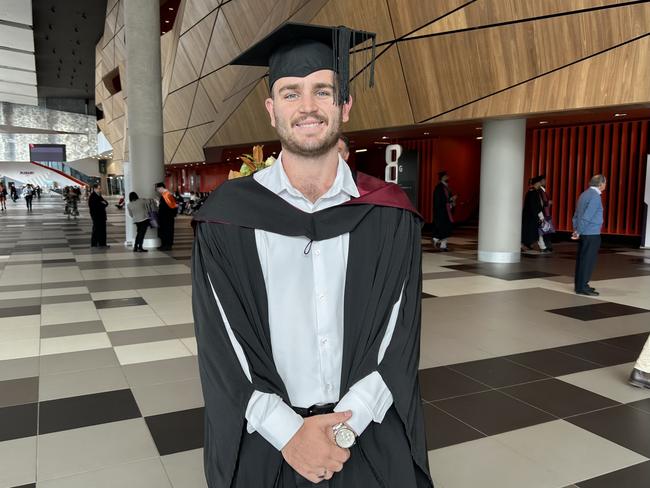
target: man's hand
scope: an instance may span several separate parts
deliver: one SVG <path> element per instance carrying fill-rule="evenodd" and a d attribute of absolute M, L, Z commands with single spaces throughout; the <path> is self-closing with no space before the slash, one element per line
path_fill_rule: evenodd
<path fill-rule="evenodd" d="M 578 240 L 580 236 L 578 232 L 576 231 L 574 231 L 571 236 L 571 239 L 574 240 Z"/>
<path fill-rule="evenodd" d="M 350 453 L 348 449 L 342 449 L 334 443 L 333 426 L 346 421 L 350 419 L 352 415 L 350 411 L 344 412 L 313 416 L 305 419 L 303 425 L 282 450 L 282 454 L 286 462 L 299 474 L 313 483 L 318 483 L 323 480 L 329 480 L 335 472 L 341 471 L 345 462 L 349 459 Z"/>

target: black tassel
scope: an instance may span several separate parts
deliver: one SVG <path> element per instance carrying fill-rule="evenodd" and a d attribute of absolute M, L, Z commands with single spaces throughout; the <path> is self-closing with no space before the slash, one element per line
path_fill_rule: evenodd
<path fill-rule="evenodd" d="M 349 68 L 350 60 L 351 30 L 345 26 L 341 26 L 336 29 L 338 36 L 335 50 L 337 51 L 335 54 L 338 64 L 337 68 L 339 88 L 339 99 L 337 104 L 345 104 L 349 99 Z"/>
<path fill-rule="evenodd" d="M 303 252 L 306 256 L 307 255 L 310 253 L 312 247 L 313 241 L 314 240 L 310 240 L 308 244 L 306 246 Z"/>

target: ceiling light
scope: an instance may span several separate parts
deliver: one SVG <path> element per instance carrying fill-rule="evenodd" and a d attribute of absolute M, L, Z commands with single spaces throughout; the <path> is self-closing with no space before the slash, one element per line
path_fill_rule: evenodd
<path fill-rule="evenodd" d="M 169 7 L 169 10 L 172 11 L 175 9 L 173 7 Z"/>
<path fill-rule="evenodd" d="M 165 24 L 166 22 L 167 24 L 171 22 L 169 20 L 165 20 Z"/>
<path fill-rule="evenodd" d="M 615 112 L 614 117 L 623 117 L 629 115 L 626 113 L 616 113 Z"/>
<path fill-rule="evenodd" d="M 382 139 L 388 139 L 388 136 L 382 136 Z"/>
<path fill-rule="evenodd" d="M 542 125 L 550 123 L 547 121 L 540 121 L 539 124 Z"/>
<path fill-rule="evenodd" d="M 475 127 L 476 130 L 482 130 L 482 127 Z"/>
<path fill-rule="evenodd" d="M 355 153 L 360 153 L 367 152 L 367 149 L 363 148 L 364 149 L 359 149 L 355 150 Z"/>
<path fill-rule="evenodd" d="M 430 133 L 428 132 L 424 132 L 425 137 L 426 135 L 430 135 Z"/>
<path fill-rule="evenodd" d="M 476 137 L 477 140 L 481 140 L 484 138 L 481 136 Z"/>

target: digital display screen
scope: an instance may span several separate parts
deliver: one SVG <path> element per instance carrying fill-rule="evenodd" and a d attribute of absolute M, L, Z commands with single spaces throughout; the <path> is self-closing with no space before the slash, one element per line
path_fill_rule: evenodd
<path fill-rule="evenodd" d="M 66 146 L 62 144 L 30 144 L 30 161 L 39 162 L 66 162 Z"/>

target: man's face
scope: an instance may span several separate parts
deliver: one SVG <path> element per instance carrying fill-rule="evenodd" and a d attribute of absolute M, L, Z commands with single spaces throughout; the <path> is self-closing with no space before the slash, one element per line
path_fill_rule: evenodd
<path fill-rule="evenodd" d="M 343 160 L 347 162 L 350 154 L 348 148 L 346 144 L 343 140 L 339 138 L 337 144 L 338 152 L 342 158 Z"/>
<path fill-rule="evenodd" d="M 447 181 L 448 183 L 449 177 L 448 175 L 444 175 L 441 179 L 442 181 L 446 183 Z"/>
<path fill-rule="evenodd" d="M 336 145 L 341 124 L 349 120 L 349 114 L 352 104 L 352 98 L 344 105 L 334 105 L 335 88 L 333 70 L 319 70 L 305 77 L 284 77 L 274 83 L 272 98 L 266 99 L 266 107 L 271 119 L 272 126 L 276 128 L 284 150 L 306 157 L 317 157 L 326 153 Z"/>
<path fill-rule="evenodd" d="M 599 185 L 599 189 L 601 192 L 605 190 L 606 186 L 606 183 L 604 182 Z"/>

